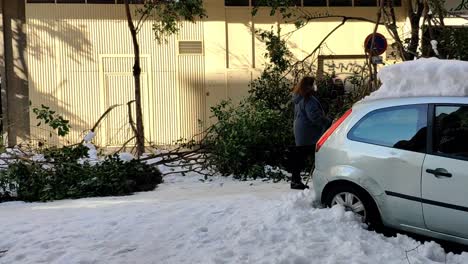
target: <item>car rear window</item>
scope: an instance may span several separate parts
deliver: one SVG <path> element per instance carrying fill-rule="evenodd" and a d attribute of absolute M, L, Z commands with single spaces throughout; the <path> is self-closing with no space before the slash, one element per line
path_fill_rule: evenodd
<path fill-rule="evenodd" d="M 361 119 L 351 130 L 348 135 L 349 139 L 356 141 L 383 146 L 413 151 L 422 152 L 426 152 L 427 132 L 427 105 L 411 105 L 409 106 L 401 106 L 381 109 L 371 112 Z"/>
<path fill-rule="evenodd" d="M 468 158 L 468 106 L 436 106 L 435 112 L 436 116 L 435 121 L 435 126 L 434 149 L 436 153 L 448 155 L 457 158 Z"/>

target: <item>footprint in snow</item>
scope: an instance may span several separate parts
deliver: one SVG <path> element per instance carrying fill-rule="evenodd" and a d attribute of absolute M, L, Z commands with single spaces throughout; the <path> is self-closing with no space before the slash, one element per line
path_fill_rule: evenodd
<path fill-rule="evenodd" d="M 9 250 L 1 250 L 0 248 L 0 258 L 4 256 L 4 254 L 5 256 L 8 251 Z"/>
<path fill-rule="evenodd" d="M 202 227 L 198 229 L 199 232 L 203 232 L 204 233 L 208 232 L 208 228 L 206 227 Z"/>
<path fill-rule="evenodd" d="M 127 253 L 134 251 L 138 248 L 135 247 L 133 248 L 125 248 L 118 251 L 113 254 L 114 256 Z"/>

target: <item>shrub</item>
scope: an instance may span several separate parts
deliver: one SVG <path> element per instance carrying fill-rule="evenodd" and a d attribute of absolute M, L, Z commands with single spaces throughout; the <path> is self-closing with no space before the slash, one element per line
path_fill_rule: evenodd
<path fill-rule="evenodd" d="M 354 104 L 362 99 L 370 93 L 368 83 L 367 74 L 357 74 L 347 77 L 343 85 L 333 85 L 332 76 L 326 76 L 317 82 L 318 90 L 318 96 L 329 118 L 334 119 L 338 118 L 354 105 Z M 345 91 L 344 85 L 348 86 L 348 91 Z"/>
<path fill-rule="evenodd" d="M 261 101 L 267 108 L 280 111 L 283 113 L 286 118 L 293 118 L 293 106 L 292 101 L 291 88 L 293 85 L 291 81 L 282 77 L 281 72 L 277 71 L 272 68 L 268 68 L 262 72 L 261 76 L 250 83 L 250 87 L 248 101 L 254 104 Z"/>
<path fill-rule="evenodd" d="M 202 143 L 209 149 L 209 164 L 215 167 L 220 173 L 242 179 L 264 177 L 280 180 L 285 177 L 281 170 L 268 169 L 268 165 L 275 168 L 282 167 L 285 159 L 286 148 L 294 143 L 294 139 L 292 127 L 293 121 L 293 108 L 290 91 L 292 84 L 290 80 L 283 75 L 291 65 L 290 60 L 291 54 L 286 46 L 286 42 L 272 31 L 260 31 L 256 33 L 265 42 L 267 49 L 265 57 L 271 61 L 265 68 L 260 77 L 254 80 L 250 84 L 249 96 L 238 105 L 234 105 L 231 101 L 225 101 L 212 108 L 213 117 L 218 121 L 209 131 L 206 138 Z"/>
<path fill-rule="evenodd" d="M 112 196 L 125 195 L 140 191 L 148 191 L 154 189 L 163 179 L 158 169 L 145 163 L 135 160 L 124 162 L 116 156 L 109 156 L 103 161 L 93 165 L 86 162 L 82 163 L 77 161 L 87 155 L 83 146 L 79 146 L 48 150 L 44 156 L 46 161 L 19 160 L 9 165 L 7 169 L 0 172 L 0 189 L 3 193 L 3 200 L 16 195 L 17 200 L 23 200 L 28 202 L 58 200 L 68 198 L 77 198 L 101 196 Z"/>
<path fill-rule="evenodd" d="M 235 107 L 230 101 L 226 101 L 211 109 L 214 115 L 218 119 L 218 123 L 213 126 L 209 132 L 203 143 L 209 150 L 211 155 L 209 156 L 210 162 L 219 172 L 225 175 L 234 175 L 234 177 L 243 179 L 272 176 L 263 168 L 267 165 L 278 166 L 284 158 L 284 149 L 293 142 L 292 126 L 291 119 L 287 119 L 282 111 L 269 108 L 263 100 L 255 103 L 245 101 Z"/>

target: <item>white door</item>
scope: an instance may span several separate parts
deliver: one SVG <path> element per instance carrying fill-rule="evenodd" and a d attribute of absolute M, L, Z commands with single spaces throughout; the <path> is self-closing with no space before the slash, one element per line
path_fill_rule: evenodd
<path fill-rule="evenodd" d="M 449 234 L 461 237 L 468 238 L 468 106 L 455 105 L 449 106 L 435 106 L 435 118 L 433 124 L 433 148 L 426 157 L 423 167 L 422 184 L 422 198 L 424 217 L 427 228 L 433 231 Z"/>

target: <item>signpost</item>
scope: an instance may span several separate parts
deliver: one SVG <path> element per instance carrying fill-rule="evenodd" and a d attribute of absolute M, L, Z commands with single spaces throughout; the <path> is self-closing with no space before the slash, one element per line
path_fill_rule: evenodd
<path fill-rule="evenodd" d="M 372 51 L 371 49 L 372 41 L 374 34 L 371 34 L 367 36 L 364 43 L 365 51 L 371 55 L 372 56 L 378 56 L 382 54 L 387 50 L 388 44 L 386 39 L 383 35 L 379 33 L 375 33 L 374 41 Z"/>
<path fill-rule="evenodd" d="M 371 60 L 372 64 L 383 64 L 382 57 L 379 55 L 382 55 L 386 50 L 388 46 L 387 40 L 386 39 L 383 35 L 379 33 L 374 33 L 376 34 L 371 34 L 367 36 L 364 42 L 365 51 L 371 56 Z"/>

